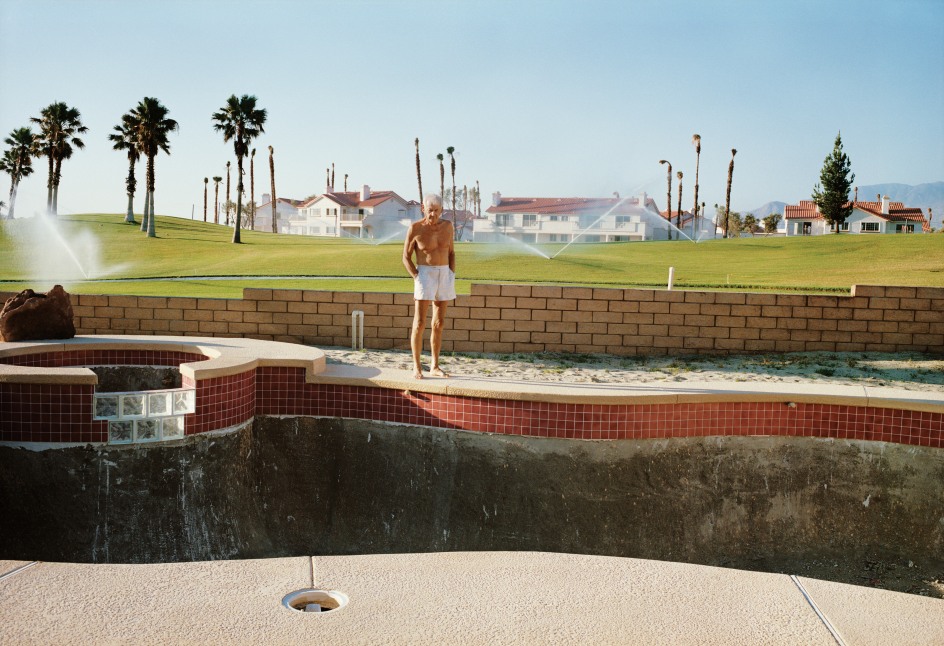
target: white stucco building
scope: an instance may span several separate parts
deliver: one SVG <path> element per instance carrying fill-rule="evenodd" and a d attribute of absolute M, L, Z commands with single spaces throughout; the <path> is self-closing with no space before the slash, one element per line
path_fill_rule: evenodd
<path fill-rule="evenodd" d="M 298 200 L 294 200 L 286 198 L 277 198 L 276 203 L 277 225 L 277 233 L 287 233 L 290 219 L 297 217 L 299 205 L 303 203 Z M 261 203 L 257 206 L 256 211 L 253 230 L 258 231 L 272 232 L 272 202 L 270 194 L 263 194 L 261 197 Z"/>
<path fill-rule="evenodd" d="M 538 198 L 504 197 L 494 192 L 492 206 L 485 211 L 484 217 L 474 221 L 474 242 L 492 242 L 510 238 L 529 243 L 577 242 L 612 242 L 638 240 L 668 240 L 669 225 L 660 214 L 655 202 L 644 193 L 640 197 L 582 198 Z"/>
<path fill-rule="evenodd" d="M 913 233 L 921 233 L 929 230 L 929 225 L 920 208 L 914 207 L 905 207 L 902 202 L 891 202 L 888 196 L 884 196 L 880 201 L 870 202 L 854 201 L 845 205 L 851 205 L 853 209 L 850 215 L 840 227 L 840 232 L 856 234 Z M 787 236 L 806 235 L 820 235 L 835 232 L 835 227 L 829 225 L 820 213 L 816 204 L 811 200 L 803 200 L 797 205 L 787 205 L 784 210 Z"/>
<path fill-rule="evenodd" d="M 401 236 L 412 222 L 420 218 L 421 211 L 418 203 L 406 200 L 392 191 L 371 191 L 370 186 L 364 185 L 360 191 L 350 192 L 337 192 L 331 191 L 315 197 L 300 205 L 296 216 L 290 221 L 288 233 L 321 236 L 367 238 L 379 240 Z"/>

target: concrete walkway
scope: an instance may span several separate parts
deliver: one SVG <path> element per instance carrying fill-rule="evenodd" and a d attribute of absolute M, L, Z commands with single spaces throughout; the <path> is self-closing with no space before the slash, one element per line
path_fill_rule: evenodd
<path fill-rule="evenodd" d="M 524 552 L 492 552 L 283 558 L 255 560 L 140 565 L 99 565 L 0 561 L 0 644 L 335 644 L 720 644 L 889 645 L 944 643 L 944 601 L 874 589 L 775 574 L 625 558 Z M 311 587 L 341 591 L 351 599 L 345 608 L 318 614 L 297 612 L 281 605 L 285 594 Z"/>

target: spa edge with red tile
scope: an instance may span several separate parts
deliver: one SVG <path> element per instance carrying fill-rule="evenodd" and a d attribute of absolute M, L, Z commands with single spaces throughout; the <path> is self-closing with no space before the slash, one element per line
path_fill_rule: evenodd
<path fill-rule="evenodd" d="M 261 366 L 230 374 L 195 380 L 185 375 L 182 385 L 196 389 L 195 413 L 185 416 L 185 434 L 190 435 L 230 428 L 260 415 L 354 418 L 468 431 L 564 439 L 605 440 L 725 436 L 779 436 L 812 437 L 888 442 L 944 449 L 944 413 L 864 405 L 773 401 L 709 401 L 694 403 L 568 403 L 455 395 L 379 386 L 324 383 L 306 374 L 306 368 Z M 93 385 L 9 383 L 0 382 L 0 441 L 27 442 L 106 442 L 108 422 L 92 419 Z M 155 365 L 161 357 L 121 354 L 121 363 Z M 205 357 L 185 354 L 167 358 L 168 364 Z"/>

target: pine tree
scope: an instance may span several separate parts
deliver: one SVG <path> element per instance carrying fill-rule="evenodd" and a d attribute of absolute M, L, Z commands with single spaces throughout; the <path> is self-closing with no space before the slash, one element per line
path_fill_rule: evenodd
<path fill-rule="evenodd" d="M 849 202 L 849 192 L 856 176 L 851 172 L 851 163 L 848 157 L 843 151 L 841 134 L 837 134 L 832 153 L 824 159 L 824 164 L 820 176 L 820 182 L 814 188 L 812 198 L 826 222 L 835 227 L 835 232 L 839 233 L 842 224 L 852 212 L 852 206 Z"/>

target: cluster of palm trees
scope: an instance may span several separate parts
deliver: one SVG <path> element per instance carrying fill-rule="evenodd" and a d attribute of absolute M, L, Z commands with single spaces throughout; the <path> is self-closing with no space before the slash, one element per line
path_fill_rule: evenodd
<path fill-rule="evenodd" d="M 4 141 L 9 147 L 0 159 L 0 170 L 9 174 L 11 178 L 10 201 L 8 217 L 14 217 L 16 192 L 20 181 L 33 173 L 31 157 L 46 157 L 48 164 L 47 197 L 47 214 L 56 215 L 58 206 L 58 193 L 61 177 L 62 161 L 71 158 L 74 150 L 84 148 L 84 141 L 78 136 L 88 131 L 82 123 L 80 112 L 63 102 L 54 102 L 40 111 L 40 116 L 30 118 L 30 123 L 38 125 L 39 133 L 33 133 L 30 126 L 14 129 Z"/>
<path fill-rule="evenodd" d="M 449 156 L 452 184 L 451 190 L 445 189 L 445 157 L 443 153 L 436 154 L 436 158 L 439 163 L 440 187 L 440 195 L 444 200 L 450 195 L 454 222 L 456 240 L 461 240 L 463 234 L 469 223 L 465 216 L 462 222 L 457 221 L 458 216 L 457 209 L 457 200 L 459 193 L 457 189 L 455 180 L 456 172 L 455 147 L 448 146 L 445 154 Z M 480 208 L 480 193 L 477 180 L 476 185 L 470 192 L 467 185 L 463 186 L 462 197 L 463 211 L 467 210 L 469 202 L 473 203 L 477 216 Z M 416 168 L 420 200 L 422 206 L 424 198 L 422 184 L 419 145 L 419 139 L 415 138 L 416 154 Z"/>
<path fill-rule="evenodd" d="M 169 111 L 158 99 L 151 97 L 144 97 L 137 106 L 121 117 L 121 122 L 113 128 L 114 132 L 108 136 L 113 143 L 113 149 L 127 151 L 129 163 L 129 172 L 126 183 L 128 198 L 128 208 L 125 221 L 134 224 L 133 203 L 136 186 L 134 170 L 135 164 L 141 156 L 146 158 L 145 201 L 141 225 L 141 230 L 146 232 L 148 237 L 156 237 L 156 231 L 154 203 L 155 177 L 155 158 L 160 151 L 170 154 L 169 134 L 178 130 L 178 122 L 168 117 Z"/>
<path fill-rule="evenodd" d="M 701 146 L 701 136 L 697 133 L 692 136 L 692 142 L 695 147 L 696 155 L 696 174 L 695 178 L 693 216 L 692 228 L 694 233 L 699 212 L 704 217 L 705 202 L 699 204 L 698 200 L 699 184 L 699 173 Z M 728 238 L 728 222 L 730 211 L 730 197 L 734 166 L 734 160 L 737 150 L 731 149 L 731 159 L 728 169 L 725 210 L 722 225 L 724 238 Z M 667 217 L 671 223 L 672 203 L 672 164 L 664 159 L 658 163 L 667 165 Z M 678 184 L 678 206 L 676 212 L 676 228 L 681 231 L 682 186 L 683 174 L 680 170 L 677 174 Z M 672 240 L 672 234 L 670 229 L 668 238 Z"/>
<path fill-rule="evenodd" d="M 47 214 L 57 216 L 62 161 L 71 158 L 74 151 L 85 146 L 80 136 L 89 130 L 82 124 L 80 111 L 62 102 L 55 102 L 41 110 L 39 117 L 29 119 L 40 128 L 35 134 L 30 127 L 16 128 L 4 141 L 9 147 L 0 158 L 0 170 L 9 174 L 11 178 L 8 218 L 14 216 L 15 201 L 19 182 L 33 172 L 32 157 L 46 157 L 48 161 Z M 178 123 L 169 116 L 169 110 L 156 98 L 144 97 L 135 107 L 124 114 L 108 136 L 115 150 L 126 152 L 129 165 L 126 186 L 128 200 L 126 222 L 135 224 L 133 204 L 137 186 L 134 166 L 143 157 L 146 161 L 145 200 L 141 229 L 150 237 L 156 237 L 154 201 L 155 181 L 155 158 L 160 151 L 170 154 L 169 134 L 178 130 Z M 233 141 L 237 164 L 237 201 L 233 243 L 239 243 L 242 214 L 243 176 L 243 159 L 250 157 L 251 171 L 255 150 L 250 150 L 250 143 L 263 132 L 267 111 L 256 107 L 257 98 L 248 94 L 238 98 L 232 94 L 220 110 L 212 114 L 211 120 L 215 129 L 223 134 L 224 142 Z M 276 226 L 273 148 L 269 147 L 272 176 L 273 232 Z M 220 177 L 214 177 L 217 207 Z M 205 177 L 204 213 L 206 218 L 206 189 L 209 179 Z M 254 203 L 254 181 L 251 181 L 252 198 Z M 227 201 L 230 193 L 227 180 Z"/>

